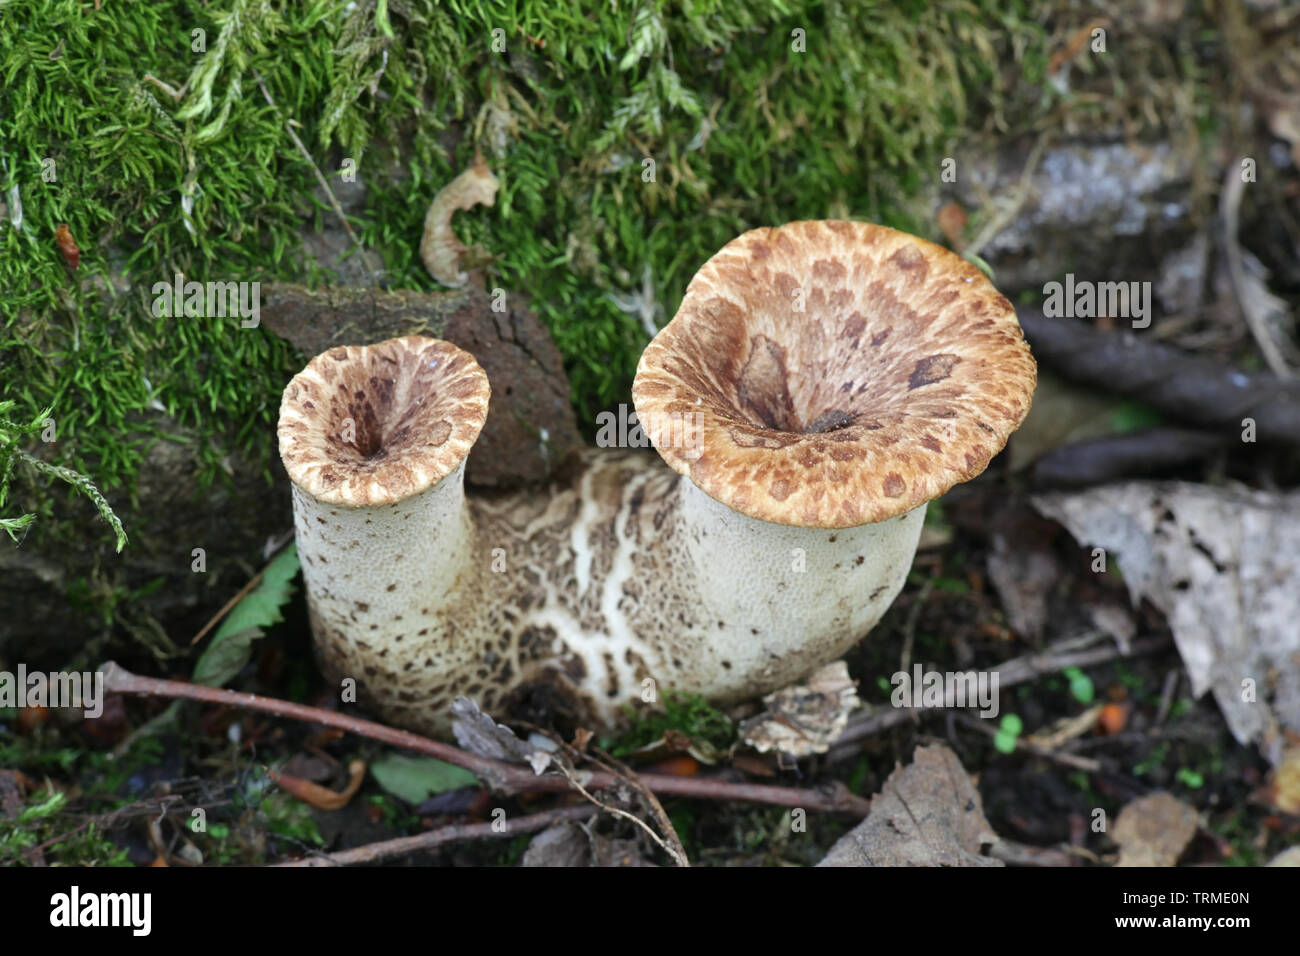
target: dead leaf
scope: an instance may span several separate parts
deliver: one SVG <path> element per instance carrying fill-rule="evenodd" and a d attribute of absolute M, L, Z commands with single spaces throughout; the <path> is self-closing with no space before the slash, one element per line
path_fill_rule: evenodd
<path fill-rule="evenodd" d="M 683 754 L 693 758 L 700 763 L 712 766 L 719 762 L 721 755 L 716 747 L 704 740 L 695 740 L 683 732 L 670 728 L 664 732 L 659 739 L 631 751 L 628 756 L 638 764 L 671 759 L 677 755 Z"/>
<path fill-rule="evenodd" d="M 1048 75 L 1055 75 L 1087 45 L 1094 30 L 1108 28 L 1111 22 L 1108 17 L 1098 17 L 1090 20 L 1070 36 L 1064 46 L 1056 50 L 1051 56 L 1047 69 Z"/>
<path fill-rule="evenodd" d="M 71 233 L 69 227 L 66 223 L 57 225 L 55 233 L 55 243 L 69 268 L 75 271 L 79 267 L 80 255 L 80 250 Z"/>
<path fill-rule="evenodd" d="M 701 768 L 700 762 L 689 755 L 678 755 L 652 764 L 646 768 L 648 772 L 672 776 L 694 776 L 698 774 Z"/>
<path fill-rule="evenodd" d="M 1238 174 L 1239 165 L 1235 164 L 1228 168 L 1220 196 L 1220 216 L 1223 228 L 1225 261 L 1241 313 L 1268 367 L 1280 379 L 1290 379 L 1294 374 L 1283 351 L 1295 353 L 1289 336 L 1295 331 L 1287 302 L 1272 293 L 1266 284 L 1267 270 L 1243 249 L 1239 241 L 1239 209 L 1244 192 L 1244 178 Z"/>
<path fill-rule="evenodd" d="M 590 828 L 576 823 L 564 822 L 552 826 L 533 837 L 520 865 L 526 867 L 597 867 L 656 866 L 644 857 L 636 840 L 613 839 L 593 832 Z"/>
<path fill-rule="evenodd" d="M 956 251 L 960 252 L 964 242 L 964 235 L 968 220 L 968 214 L 962 205 L 954 201 L 947 202 L 938 210 L 937 219 L 940 230 L 951 247 Z"/>
<path fill-rule="evenodd" d="M 1265 105 L 1265 113 L 1271 134 L 1291 144 L 1292 156 L 1296 166 L 1300 168 L 1300 96 L 1276 97 Z"/>
<path fill-rule="evenodd" d="M 1197 831 L 1197 815 L 1195 809 L 1165 792 L 1157 792 L 1131 802 L 1122 809 L 1114 827 L 1113 838 L 1120 848 L 1118 866 L 1173 867 Z"/>
<path fill-rule="evenodd" d="M 1300 867 L 1300 846 L 1295 846 L 1283 851 L 1273 858 L 1267 865 L 1271 867 L 1275 866 Z"/>
<path fill-rule="evenodd" d="M 1103 706 L 1098 718 L 1098 724 L 1104 734 L 1109 735 L 1120 733 L 1126 725 L 1128 714 L 1128 709 L 1125 705 L 1118 703 L 1110 703 Z"/>
<path fill-rule="evenodd" d="M 453 734 L 462 749 L 489 758 L 530 764 L 536 774 L 541 774 L 550 764 L 553 758 L 550 754 L 520 739 L 513 731 L 484 714 L 475 702 L 465 697 L 459 697 L 452 703 L 451 710 L 453 717 Z"/>
<path fill-rule="evenodd" d="M 24 795 L 32 791 L 34 787 L 32 781 L 19 771 L 4 769 L 0 771 L 0 818 L 9 819 L 17 817 L 25 807 Z"/>
<path fill-rule="evenodd" d="M 1048 600 L 1061 575 L 1061 568 L 1050 546 L 1050 539 L 1034 526 L 1047 524 L 1027 509 L 1021 515 L 1009 508 L 998 515 L 998 528 L 992 533 L 992 546 L 987 559 L 988 578 L 997 592 L 1009 626 L 1017 634 L 1036 644 L 1042 639 L 1048 618 Z"/>
<path fill-rule="evenodd" d="M 849 676 L 846 663 L 840 659 L 811 674 L 804 684 L 791 686 L 764 697 L 765 712 L 742 722 L 739 727 L 742 739 L 760 752 L 775 750 L 797 757 L 826 752 L 847 726 L 849 713 L 859 705 L 855 682 Z"/>
<path fill-rule="evenodd" d="M 1002 861 L 982 855 L 982 848 L 999 840 L 983 813 L 980 797 L 956 755 L 943 743 L 916 748 L 911 765 L 896 768 L 872 801 L 869 817 L 835 844 L 819 866 L 1003 866 Z"/>
<path fill-rule="evenodd" d="M 1287 814 L 1300 815 L 1300 746 L 1293 746 L 1286 751 L 1281 762 L 1272 775 L 1268 783 L 1263 789 L 1263 797 L 1273 806 Z"/>
<path fill-rule="evenodd" d="M 1283 760 L 1284 730 L 1300 733 L 1300 627 L 1300 493 L 1283 494 L 1173 482 L 1131 482 L 1066 494 L 1043 495 L 1032 499 L 1042 513 L 1062 523 L 1083 546 L 1104 548 L 1108 561 L 1117 561 L 1135 607 L 1144 597 L 1166 615 L 1195 696 L 1212 691 L 1235 738 L 1242 744 L 1258 742 L 1266 758 L 1276 766 Z"/>

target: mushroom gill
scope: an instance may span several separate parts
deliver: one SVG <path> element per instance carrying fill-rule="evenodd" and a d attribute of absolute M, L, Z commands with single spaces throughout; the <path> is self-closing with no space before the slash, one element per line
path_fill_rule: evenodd
<path fill-rule="evenodd" d="M 745 233 L 703 264 L 676 315 L 644 351 L 633 388 L 637 413 L 661 458 L 630 450 L 587 449 L 567 486 L 466 497 L 462 465 L 485 420 L 489 391 L 486 376 L 470 356 L 446 342 L 416 337 L 332 350 L 313 360 L 287 387 L 281 409 L 280 448 L 294 486 L 295 521 L 318 659 L 332 680 L 355 679 L 362 700 L 394 724 L 445 734 L 452 699 L 469 695 L 490 712 L 506 713 L 542 700 L 578 723 L 608 727 L 622 721 L 625 707 L 651 707 L 670 689 L 725 702 L 767 693 L 840 656 L 875 624 L 901 588 L 913 558 L 927 500 L 981 471 L 1027 412 L 1036 372 L 1010 306 L 976 269 L 942 248 L 891 230 L 860 223 L 808 222 Z"/>

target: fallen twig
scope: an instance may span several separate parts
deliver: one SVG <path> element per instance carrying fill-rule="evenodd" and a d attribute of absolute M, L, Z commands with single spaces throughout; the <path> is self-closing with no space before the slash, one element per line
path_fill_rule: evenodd
<path fill-rule="evenodd" d="M 1112 660 L 1152 653 L 1168 647 L 1170 642 L 1165 638 L 1153 638 L 1133 643 L 1127 653 L 1115 646 L 1076 651 L 1050 647 L 1041 653 L 1028 655 L 1010 660 L 989 670 L 998 672 L 1000 689 L 1026 682 L 1047 674 L 1057 673 L 1067 667 L 1086 667 Z M 855 742 L 925 713 L 912 708 L 901 707 L 862 713 L 850 719 L 850 723 L 828 754 L 827 759 L 833 761 L 856 752 L 856 748 L 848 746 Z M 944 708 L 931 708 L 931 712 L 944 713 Z"/>
<path fill-rule="evenodd" d="M 1036 460 L 1032 469 L 1035 487 L 1085 487 L 1128 478 L 1150 476 L 1163 470 L 1185 465 L 1202 459 L 1237 439 L 1236 434 L 1180 428 L 1158 427 L 1116 435 L 1109 435 L 1068 444 L 1048 451 Z"/>
<path fill-rule="evenodd" d="M 366 267 L 367 279 L 370 285 L 374 285 L 376 276 L 381 271 L 374 268 L 369 254 L 356 235 L 331 187 L 310 153 L 293 129 L 291 120 L 286 119 L 285 128 L 292 140 L 311 167 L 331 206 Z M 279 113 L 279 109 L 262 79 L 258 74 L 256 80 L 261 91 L 268 104 Z"/>
<path fill-rule="evenodd" d="M 1067 850 L 1054 847 L 1034 847 L 999 838 L 996 843 L 992 844 L 985 855 L 1001 860 L 1011 866 L 1034 867 L 1067 867 L 1080 865 L 1080 856 Z"/>
<path fill-rule="evenodd" d="M 137 676 L 110 661 L 102 666 L 106 692 L 194 700 L 268 713 L 335 728 L 440 759 L 471 771 L 491 790 L 508 795 L 530 792 L 558 792 L 571 790 L 568 780 L 557 774 L 535 775 L 530 768 L 482 757 L 419 735 L 347 715 L 272 698 L 182 682 Z M 715 778 L 679 777 L 657 774 L 641 774 L 639 779 L 657 795 L 756 803 L 864 817 L 869 810 L 869 801 L 852 793 L 839 781 L 817 790 L 728 781 Z M 620 778 L 607 771 L 595 771 L 583 784 L 592 791 L 618 785 Z"/>
<path fill-rule="evenodd" d="M 574 772 L 564 762 L 556 761 L 554 765 L 578 793 L 601 810 L 630 821 L 639 827 L 672 858 L 678 867 L 689 867 L 689 863 L 684 852 L 673 847 L 655 832 L 649 825 L 633 814 L 620 808 L 604 803 L 588 791 L 577 778 Z"/>
<path fill-rule="evenodd" d="M 1038 137 L 1027 158 L 1025 164 L 1008 200 L 1002 208 L 996 210 L 974 239 L 962 249 L 962 255 L 969 259 L 978 256 L 985 246 L 1014 220 L 1031 193 L 1033 176 L 1050 136 L 1045 132 Z"/>
<path fill-rule="evenodd" d="M 1102 769 L 1101 763 L 1094 759 L 1056 751 L 1029 741 L 1020 737 L 1015 742 L 1016 749 L 1060 764 L 1067 767 L 1091 773 L 1099 773 Z M 955 714 L 957 722 L 968 728 L 995 738 L 999 730 L 987 722 L 960 714 Z"/>
<path fill-rule="evenodd" d="M 1253 418 L 1258 439 L 1300 445 L 1300 382 L 1283 380 L 1271 374 L 1239 371 L 1209 357 L 1192 355 L 1180 349 L 1123 332 L 1103 332 L 1081 321 L 1045 317 L 1039 308 L 1017 307 L 1018 318 L 1036 358 L 1073 381 L 1136 398 L 1180 420 L 1227 430 L 1239 436 L 1244 418 Z"/>
<path fill-rule="evenodd" d="M 555 822 L 580 819 L 594 815 L 593 807 L 582 805 L 541 812 L 507 821 L 507 825 L 503 830 L 494 822 L 450 825 L 418 835 L 374 843 L 335 853 L 314 855 L 297 860 L 273 864 L 274 867 L 316 867 L 339 866 L 373 862 L 409 853 L 429 850 L 448 842 L 473 839 L 510 837 L 543 829 Z"/>

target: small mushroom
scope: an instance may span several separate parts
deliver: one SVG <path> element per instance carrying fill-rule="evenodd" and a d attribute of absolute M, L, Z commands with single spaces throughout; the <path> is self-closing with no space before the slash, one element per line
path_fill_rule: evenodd
<path fill-rule="evenodd" d="M 837 658 L 874 626 L 903 585 L 917 546 L 926 502 L 981 472 L 1028 412 L 1037 372 L 1010 305 L 975 267 L 939 246 L 883 227 L 850 222 L 802 222 L 744 233 L 705 263 L 690 284 L 677 314 L 644 351 L 632 389 L 638 418 L 662 459 L 634 450 L 586 449 L 569 485 L 466 498 L 462 466 L 487 414 L 488 379 L 471 357 L 448 343 L 416 336 L 318 355 L 285 389 L 279 428 L 281 453 L 294 485 L 295 522 L 318 658 L 331 679 L 354 679 L 362 700 L 392 722 L 437 734 L 448 731 L 450 701 L 468 695 L 490 714 L 539 706 L 589 726 L 617 726 L 628 707 L 652 707 L 670 689 L 723 702 L 769 694 Z"/>

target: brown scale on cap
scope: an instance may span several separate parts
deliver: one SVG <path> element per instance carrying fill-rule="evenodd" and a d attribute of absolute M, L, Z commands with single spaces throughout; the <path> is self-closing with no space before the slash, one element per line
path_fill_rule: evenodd
<path fill-rule="evenodd" d="M 638 415 L 663 459 L 714 499 L 756 519 L 800 527 L 843 528 L 878 522 L 906 513 L 981 473 L 1028 413 L 1037 369 L 1010 304 L 977 268 L 944 248 L 903 233 L 865 222 L 798 222 L 747 232 L 726 245 L 695 274 L 676 315 L 643 352 L 632 391 Z M 694 415 L 697 441 L 672 441 L 673 419 Z"/>
<path fill-rule="evenodd" d="M 293 482 L 321 502 L 349 507 L 391 505 L 437 484 L 464 460 L 485 422 L 490 394 L 487 376 L 471 355 L 444 341 L 412 336 L 368 346 L 342 346 L 318 355 L 287 386 L 282 398 L 278 435 L 281 456 Z"/>

